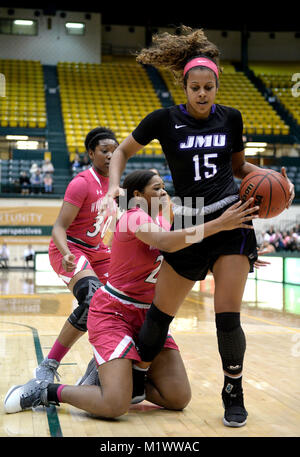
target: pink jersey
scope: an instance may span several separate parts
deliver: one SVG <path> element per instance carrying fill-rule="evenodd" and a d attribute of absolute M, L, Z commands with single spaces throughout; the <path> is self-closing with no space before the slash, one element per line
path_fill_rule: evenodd
<path fill-rule="evenodd" d="M 101 200 L 108 191 L 109 179 L 98 174 L 92 167 L 80 173 L 69 183 L 65 193 L 64 200 L 76 206 L 80 209 L 75 219 L 66 231 L 67 236 L 74 238 L 83 242 L 91 247 L 95 247 L 99 246 L 99 250 L 103 250 L 104 253 L 110 253 L 110 250 L 101 242 L 101 219 L 97 218 Z"/>
<path fill-rule="evenodd" d="M 165 219 L 158 217 L 155 222 L 146 212 L 139 208 L 134 208 L 123 214 L 118 222 L 114 236 L 112 245 L 111 256 L 107 285 L 115 292 L 120 292 L 125 295 L 136 300 L 141 303 L 148 304 L 152 302 L 154 294 L 154 288 L 163 257 L 159 250 L 144 243 L 135 236 L 135 232 L 139 226 L 149 223 L 155 223 L 161 226 L 166 230 L 170 230 L 170 225 Z"/>

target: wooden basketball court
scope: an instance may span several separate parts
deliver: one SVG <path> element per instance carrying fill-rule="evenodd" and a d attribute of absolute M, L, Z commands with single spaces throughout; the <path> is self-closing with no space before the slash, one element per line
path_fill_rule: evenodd
<path fill-rule="evenodd" d="M 3 401 L 6 393 L 13 384 L 23 384 L 33 377 L 33 370 L 48 352 L 72 308 L 73 297 L 65 288 L 56 285 L 44 287 L 37 285 L 35 271 L 1 271 L 0 276 L 1 297 L 0 302 L 0 394 L 1 398 L 0 415 L 0 437 L 9 437 L 179 437 L 300 437 L 300 315 L 293 311 L 300 299 L 299 286 L 289 286 L 293 288 L 287 295 L 283 286 L 267 281 L 248 280 L 242 311 L 242 321 L 247 340 L 247 349 L 245 358 L 244 383 L 245 404 L 249 414 L 247 425 L 238 429 L 225 427 L 222 422 L 223 409 L 220 395 L 223 381 L 223 376 L 217 345 L 212 296 L 213 292 L 213 281 L 211 277 L 197 285 L 185 301 L 172 325 L 172 333 L 181 349 L 192 388 L 192 400 L 184 411 L 178 412 L 164 410 L 147 402 L 132 406 L 127 415 L 115 420 L 101 420 L 71 406 L 62 403 L 60 407 L 41 408 L 10 415 L 4 414 Z M 86 334 L 64 358 L 59 370 L 63 384 L 73 384 L 83 373 L 92 355 Z M 295 301 L 294 308 L 286 299 Z"/>

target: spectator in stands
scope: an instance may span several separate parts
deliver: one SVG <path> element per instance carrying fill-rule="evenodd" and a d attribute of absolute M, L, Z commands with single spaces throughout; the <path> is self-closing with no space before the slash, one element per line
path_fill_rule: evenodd
<path fill-rule="evenodd" d="M 300 236 L 298 236 L 298 238 L 296 242 L 297 250 L 298 251 L 300 252 Z"/>
<path fill-rule="evenodd" d="M 269 242 L 274 244 L 277 239 L 278 234 L 274 231 L 273 230 L 271 234 L 269 233 L 270 236 L 269 241 Z"/>
<path fill-rule="evenodd" d="M 275 234 L 275 230 L 273 226 L 269 226 L 271 227 L 266 231 L 268 232 L 265 232 L 271 236 Z"/>
<path fill-rule="evenodd" d="M 29 262 L 34 260 L 35 252 L 33 249 L 31 244 L 30 243 L 26 249 L 25 247 L 24 254 L 24 258 L 26 266 L 27 269 L 29 266 Z"/>
<path fill-rule="evenodd" d="M 83 157 L 82 162 L 81 161 L 82 170 L 84 170 L 90 167 L 91 165 L 89 157 L 86 153 Z"/>
<path fill-rule="evenodd" d="M 43 181 L 40 169 L 38 168 L 37 168 L 35 173 L 32 174 L 30 180 L 32 192 L 36 194 L 41 193 L 42 188 L 43 184 Z"/>
<path fill-rule="evenodd" d="M 50 173 L 46 173 L 43 179 L 44 187 L 45 194 L 46 193 L 52 193 L 53 185 L 53 181 L 52 174 Z"/>
<path fill-rule="evenodd" d="M 282 235 L 282 234 L 278 229 L 275 233 L 275 237 L 273 243 L 275 247 L 276 251 L 280 251 L 284 250 L 285 247 L 283 242 Z"/>
<path fill-rule="evenodd" d="M 24 195 L 28 195 L 30 192 L 31 186 L 29 176 L 28 176 L 26 171 L 21 171 L 19 179 L 19 182 L 21 190 L 21 194 Z"/>
<path fill-rule="evenodd" d="M 267 242 L 269 241 L 264 241 L 260 249 L 260 253 L 261 255 L 269 253 L 273 253 L 277 251 L 276 250 L 274 244 Z"/>
<path fill-rule="evenodd" d="M 4 242 L 0 249 L 0 261 L 1 267 L 6 268 L 8 268 L 8 264 L 10 253 L 8 248 L 6 244 Z"/>
<path fill-rule="evenodd" d="M 82 162 L 79 154 L 77 152 L 74 157 L 74 159 L 71 163 L 71 167 L 72 171 L 80 171 L 80 170 L 82 166 Z"/>
<path fill-rule="evenodd" d="M 297 227 L 293 227 L 292 229 L 292 233 L 291 235 L 297 246 L 298 246 L 298 245 L 300 241 L 300 235 L 298 229 L 297 231 Z"/>
<path fill-rule="evenodd" d="M 53 174 L 54 172 L 54 167 L 50 159 L 45 159 L 43 164 L 42 167 L 42 172 L 45 176 L 46 173 L 50 173 Z"/>
<path fill-rule="evenodd" d="M 267 241 L 269 242 L 271 237 L 269 233 L 267 232 L 263 232 L 263 241 Z"/>
<path fill-rule="evenodd" d="M 31 166 L 30 171 L 29 169 L 30 175 L 31 175 L 35 173 L 36 173 L 36 172 L 39 168 L 38 164 L 37 163 L 33 163 Z"/>
<path fill-rule="evenodd" d="M 297 249 L 297 241 L 290 231 L 286 231 L 285 234 L 283 241 L 285 246 L 285 250 L 290 251 L 296 251 Z"/>
<path fill-rule="evenodd" d="M 290 232 L 288 231 L 284 231 L 282 235 L 284 247 L 285 250 L 289 250 L 289 245 L 291 241 Z"/>
<path fill-rule="evenodd" d="M 272 227 L 265 232 L 260 232 L 256 233 L 257 243 L 260 249 L 265 250 L 268 246 L 268 249 L 273 249 L 269 247 L 271 244 L 275 248 L 276 252 L 283 251 L 300 251 L 300 240 L 299 225 L 294 227 L 289 231 L 281 231 Z"/>

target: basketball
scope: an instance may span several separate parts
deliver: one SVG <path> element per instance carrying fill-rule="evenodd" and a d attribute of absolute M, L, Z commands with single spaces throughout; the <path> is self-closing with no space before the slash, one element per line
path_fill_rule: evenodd
<path fill-rule="evenodd" d="M 286 207 L 289 197 L 289 185 L 286 179 L 279 173 L 270 169 L 260 169 L 260 170 L 252 172 L 243 179 L 240 188 L 240 197 L 242 201 L 246 201 L 253 196 L 254 202 L 252 206 L 259 206 L 259 217 L 265 219 L 274 217 L 280 214 Z"/>

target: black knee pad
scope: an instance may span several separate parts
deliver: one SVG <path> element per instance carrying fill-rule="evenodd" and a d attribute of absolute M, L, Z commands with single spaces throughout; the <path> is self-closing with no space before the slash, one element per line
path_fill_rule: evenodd
<path fill-rule="evenodd" d="M 87 321 L 89 305 L 92 298 L 94 294 L 99 288 L 103 286 L 101 282 L 97 277 L 93 276 L 86 276 L 81 279 L 74 285 L 73 292 L 74 295 L 78 301 L 78 305 L 69 317 L 68 320 L 75 328 L 83 332 L 87 331 Z"/>
<path fill-rule="evenodd" d="M 240 313 L 218 313 L 216 316 L 217 335 L 219 352 L 222 360 L 223 370 L 232 375 L 242 373 L 244 355 L 246 348 L 246 341 L 245 336 L 240 324 Z"/>
<path fill-rule="evenodd" d="M 165 343 L 167 337 L 169 326 L 174 317 L 167 314 L 161 311 L 152 303 L 148 311 L 147 311 L 145 320 L 140 330 L 138 338 L 138 349 L 141 359 L 146 362 L 150 362 L 156 357 L 163 347 Z"/>

